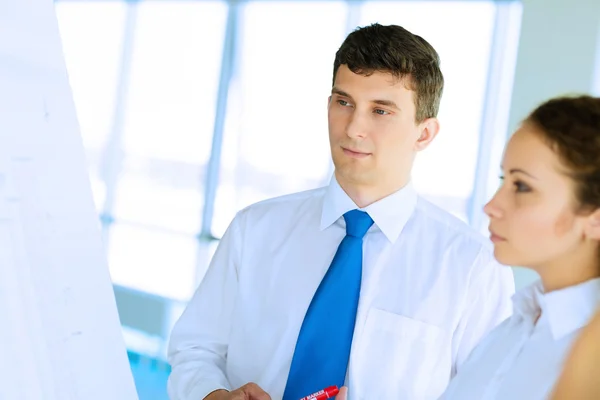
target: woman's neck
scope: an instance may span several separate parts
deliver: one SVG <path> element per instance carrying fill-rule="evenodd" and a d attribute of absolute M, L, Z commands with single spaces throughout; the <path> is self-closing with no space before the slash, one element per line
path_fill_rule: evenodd
<path fill-rule="evenodd" d="M 592 279 L 600 277 L 600 260 L 595 251 L 587 255 L 581 252 L 576 257 L 568 257 L 563 260 L 556 260 L 538 268 L 534 268 L 540 276 L 544 289 L 546 293 L 577 285 Z"/>

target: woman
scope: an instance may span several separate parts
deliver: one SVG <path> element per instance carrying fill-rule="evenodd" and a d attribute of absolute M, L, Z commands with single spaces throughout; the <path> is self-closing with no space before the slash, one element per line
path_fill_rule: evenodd
<path fill-rule="evenodd" d="M 581 335 L 577 340 L 570 355 L 567 359 L 565 367 L 556 387 L 552 400 L 595 400 L 600 399 L 600 310 L 593 320 L 583 331 Z"/>
<path fill-rule="evenodd" d="M 600 98 L 582 97 L 552 99 L 535 109 L 510 139 L 503 158 L 503 184 L 484 209 L 490 220 L 489 228 L 496 258 L 503 264 L 523 266 L 535 270 L 542 279 L 513 296 L 513 314 L 486 337 L 458 370 L 442 399 L 468 400 L 473 399 L 546 399 L 550 395 L 574 340 L 596 311 L 600 298 Z"/>

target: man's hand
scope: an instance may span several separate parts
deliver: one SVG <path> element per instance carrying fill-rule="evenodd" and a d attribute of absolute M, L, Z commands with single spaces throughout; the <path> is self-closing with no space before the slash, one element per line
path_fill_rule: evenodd
<path fill-rule="evenodd" d="M 247 384 L 235 390 L 230 392 L 225 390 L 217 390 L 211 393 L 203 399 L 205 400 L 271 400 L 271 397 L 261 388 L 257 384 L 253 383 L 247 383 Z M 341 400 L 345 400 L 345 396 L 344 398 Z"/>
<path fill-rule="evenodd" d="M 337 396 L 336 395 L 335 400 L 346 400 L 347 398 L 347 387 L 343 386 L 344 387 L 341 387 L 339 392 Z"/>

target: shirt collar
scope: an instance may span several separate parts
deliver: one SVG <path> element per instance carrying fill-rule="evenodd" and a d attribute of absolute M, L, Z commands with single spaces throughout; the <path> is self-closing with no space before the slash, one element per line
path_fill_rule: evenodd
<path fill-rule="evenodd" d="M 541 312 L 545 314 L 554 338 L 558 340 L 571 333 L 578 330 L 586 325 L 592 317 L 600 304 L 600 278 L 595 278 L 580 284 L 547 293 L 543 292 L 542 282 L 538 281 L 517 293 L 513 296 L 514 312 L 528 319 L 535 320 Z"/>
<path fill-rule="evenodd" d="M 541 306 L 543 294 L 543 286 L 541 281 L 537 280 L 536 282 L 518 291 L 512 296 L 513 308 L 513 313 L 533 322 L 537 319 L 541 311 Z"/>
<path fill-rule="evenodd" d="M 373 220 L 375 225 L 379 228 L 389 241 L 393 243 L 396 241 L 414 210 L 417 202 L 417 194 L 410 182 L 403 188 L 382 199 L 363 208 L 359 208 L 341 187 L 334 176 L 331 180 L 324 197 L 320 228 L 321 230 L 325 229 L 333 224 L 347 212 L 354 209 L 359 209 L 368 213 Z"/>

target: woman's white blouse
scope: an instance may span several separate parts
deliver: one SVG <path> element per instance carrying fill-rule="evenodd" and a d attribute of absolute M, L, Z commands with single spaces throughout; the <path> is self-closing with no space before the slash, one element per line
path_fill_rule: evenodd
<path fill-rule="evenodd" d="M 458 371 L 440 400 L 517 400 L 521 399 L 534 400 L 546 399 L 551 392 L 562 369 L 563 362 L 580 330 L 587 324 L 600 304 L 600 277 L 578 285 L 544 294 L 540 281 L 516 293 L 513 297 L 513 315 L 506 320 L 495 329 L 478 345 Z"/>

